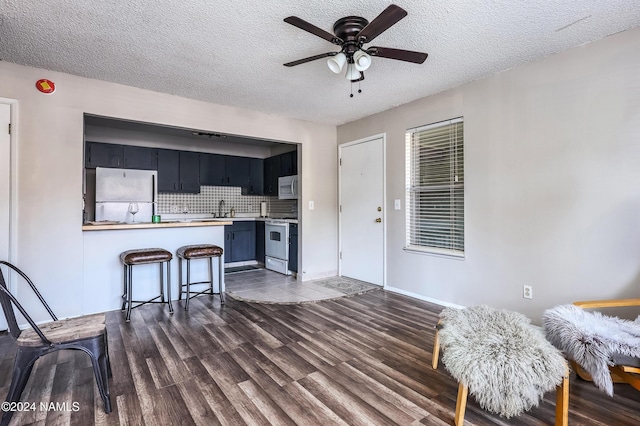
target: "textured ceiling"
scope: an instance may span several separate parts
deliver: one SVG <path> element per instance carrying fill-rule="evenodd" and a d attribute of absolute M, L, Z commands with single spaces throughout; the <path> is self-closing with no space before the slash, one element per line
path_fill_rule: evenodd
<path fill-rule="evenodd" d="M 362 93 L 350 98 L 350 84 L 343 76 L 332 74 L 323 59 L 287 69 L 283 63 L 325 52 L 340 50 L 337 46 L 283 22 L 283 18 L 294 15 L 330 32 L 336 19 L 351 15 L 362 16 L 370 21 L 391 3 L 387 0 L 306 0 L 237 1 L 187 0 L 120 0 L 98 1 L 76 0 L 0 0 L 0 59 L 11 62 L 222 104 L 323 123 L 342 124 L 591 41 L 640 25 L 640 2 L 636 0 L 574 0 L 560 1 L 538 0 L 405 0 L 397 2 L 409 15 L 377 38 L 372 45 L 429 52 L 429 58 L 421 65 L 375 57 L 361 85 Z"/>

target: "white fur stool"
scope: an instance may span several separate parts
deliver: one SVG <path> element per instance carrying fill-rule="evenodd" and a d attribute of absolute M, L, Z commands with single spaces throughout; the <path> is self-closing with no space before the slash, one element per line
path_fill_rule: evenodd
<path fill-rule="evenodd" d="M 461 426 L 464 422 L 467 394 L 471 393 L 483 409 L 507 418 L 516 416 L 538 404 L 544 393 L 557 387 L 556 412 L 556 425 L 568 425 L 568 367 L 563 355 L 547 341 L 542 333 L 531 325 L 529 319 L 522 314 L 505 310 L 499 310 L 483 305 L 464 309 L 445 308 L 441 313 L 436 333 L 432 363 L 433 368 L 437 370 L 440 345 L 444 349 L 443 363 L 448 371 L 459 383 L 455 420 L 456 425 Z"/>

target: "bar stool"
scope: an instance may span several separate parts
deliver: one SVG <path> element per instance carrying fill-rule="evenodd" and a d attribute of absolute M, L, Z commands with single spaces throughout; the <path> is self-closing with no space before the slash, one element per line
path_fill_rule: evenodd
<path fill-rule="evenodd" d="M 166 262 L 166 270 L 167 301 L 170 313 L 174 313 L 171 302 L 170 263 L 173 256 L 171 252 L 160 248 L 145 248 L 125 251 L 120 254 L 120 259 L 124 266 L 124 286 L 122 311 L 126 310 L 126 322 L 130 322 L 131 310 L 148 303 L 165 303 L 164 290 L 164 270 L 163 266 Z M 135 265 L 148 264 L 150 263 L 159 263 L 160 269 L 160 295 L 146 301 L 136 301 L 132 300 L 132 267 Z M 131 305 L 138 302 L 136 306 Z"/>
<path fill-rule="evenodd" d="M 182 300 L 183 287 L 186 287 L 186 295 L 185 310 L 188 310 L 189 300 L 201 294 L 220 295 L 221 304 L 225 304 L 224 295 L 222 290 L 223 276 L 223 263 L 222 261 L 223 249 L 219 246 L 208 244 L 203 244 L 199 245 L 189 245 L 178 248 L 177 252 L 179 272 L 179 296 L 178 300 Z M 194 259 L 208 259 L 208 263 L 209 281 L 191 282 L 190 271 L 190 262 Z M 219 293 L 214 292 L 213 285 L 213 258 L 218 257 L 218 268 L 219 270 L 218 279 Z M 194 284 L 209 284 L 209 288 L 199 292 L 191 294 L 190 286 Z M 187 261 L 186 282 L 183 284 L 182 263 L 183 258 Z"/>

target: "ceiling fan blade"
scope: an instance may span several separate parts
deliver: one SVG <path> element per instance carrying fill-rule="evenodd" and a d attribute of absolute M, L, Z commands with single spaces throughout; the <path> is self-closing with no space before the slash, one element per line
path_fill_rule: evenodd
<path fill-rule="evenodd" d="M 284 64 L 284 66 L 290 67 L 313 61 L 319 59 L 327 57 L 334 56 L 340 52 L 329 52 L 321 54 L 294 61 L 287 63 Z"/>
<path fill-rule="evenodd" d="M 407 16 L 407 12 L 403 9 L 396 5 L 392 4 L 385 9 L 385 10 L 366 26 L 362 29 L 358 35 L 358 39 L 364 43 L 368 43 L 392 26 L 400 20 Z"/>
<path fill-rule="evenodd" d="M 332 34 L 298 17 L 294 16 L 291 16 L 284 19 L 284 21 L 301 29 L 308 32 L 313 34 L 330 42 L 337 45 L 341 45 L 343 41 L 339 38 Z"/>
<path fill-rule="evenodd" d="M 425 61 L 428 55 L 427 53 L 406 50 L 389 48 L 381 47 L 370 47 L 365 51 L 372 56 L 392 59 L 421 64 Z"/>

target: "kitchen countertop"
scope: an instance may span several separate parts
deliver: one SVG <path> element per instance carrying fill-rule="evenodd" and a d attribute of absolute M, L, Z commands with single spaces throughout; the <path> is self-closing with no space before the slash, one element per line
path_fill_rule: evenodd
<path fill-rule="evenodd" d="M 235 217 L 231 218 L 226 218 L 226 220 L 237 221 L 264 221 L 262 222 L 274 221 L 290 223 L 298 223 L 298 219 L 273 218 L 267 217 Z"/>
<path fill-rule="evenodd" d="M 189 216 L 179 215 L 163 215 L 163 220 L 159 223 L 144 222 L 140 223 L 135 223 L 93 222 L 85 223 L 82 227 L 83 231 L 117 230 L 138 229 L 168 228 L 189 227 L 216 226 L 232 225 L 233 222 L 248 221 L 274 221 L 299 224 L 298 219 L 290 219 L 271 217 L 239 216 L 223 218 L 199 217 L 196 215 Z"/>
<path fill-rule="evenodd" d="M 148 222 L 142 223 L 107 223 L 101 224 L 98 222 L 94 222 L 94 224 L 86 224 L 81 227 L 83 231 L 119 230 L 140 229 L 176 228 L 181 227 L 223 226 L 234 223 L 229 219 L 222 219 L 207 219 L 201 220 L 193 219 L 189 221 L 181 221 L 169 220 L 158 223 L 152 223 Z"/>
<path fill-rule="evenodd" d="M 185 214 L 162 214 L 162 221 L 176 220 L 186 222 L 203 220 L 207 221 L 218 220 L 225 220 L 234 222 L 245 221 L 278 221 L 290 223 L 300 223 L 297 218 L 286 217 L 284 214 L 280 214 L 279 218 L 277 213 L 272 217 L 261 217 L 251 213 L 239 213 L 232 217 L 221 217 L 223 218 L 212 217 L 211 215 L 197 214 Z"/>

